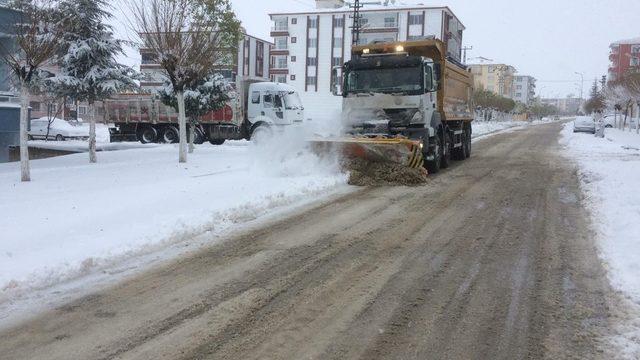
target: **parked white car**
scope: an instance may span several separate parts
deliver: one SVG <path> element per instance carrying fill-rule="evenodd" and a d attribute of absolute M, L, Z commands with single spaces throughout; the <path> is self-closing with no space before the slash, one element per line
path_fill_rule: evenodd
<path fill-rule="evenodd" d="M 628 128 L 630 126 L 634 130 L 636 125 L 635 125 L 638 120 L 637 118 L 632 118 L 628 116 L 625 123 L 625 114 L 610 114 L 605 116 L 604 116 L 603 120 L 606 128 L 620 127 L 624 122 Z"/>
<path fill-rule="evenodd" d="M 88 127 L 82 126 L 74 126 L 69 122 L 58 118 L 54 118 L 51 124 L 48 137 L 47 136 L 47 128 L 49 120 L 47 117 L 40 118 L 31 120 L 31 129 L 29 132 L 30 139 L 46 139 L 61 141 L 69 139 L 75 139 L 84 140 L 88 139 L 89 135 Z"/>
<path fill-rule="evenodd" d="M 596 129 L 596 125 L 594 119 L 590 116 L 578 116 L 574 121 L 574 125 L 573 132 L 588 132 L 594 134 L 595 134 Z"/>

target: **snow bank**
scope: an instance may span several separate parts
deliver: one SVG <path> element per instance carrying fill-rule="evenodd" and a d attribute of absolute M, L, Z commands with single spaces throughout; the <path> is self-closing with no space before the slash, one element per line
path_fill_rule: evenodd
<path fill-rule="evenodd" d="M 228 235 L 235 225 L 258 218 L 279 208 L 310 199 L 317 199 L 346 186 L 346 177 L 329 161 L 317 162 L 293 135 L 281 134 L 276 141 L 256 146 L 244 141 L 230 142 L 222 146 L 201 145 L 190 155 L 188 164 L 177 164 L 177 145 L 157 145 L 153 147 L 100 153 L 98 164 L 89 165 L 85 154 L 75 154 L 61 157 L 32 161 L 32 183 L 19 183 L 19 163 L 0 164 L 0 188 L 6 189 L 0 195 L 0 227 L 3 231 L 0 243 L 0 303 L 26 291 L 44 287 L 72 278 L 88 274 L 127 258 L 155 251 L 172 244 L 187 241 L 195 235 L 208 232 L 214 235 Z"/>
<path fill-rule="evenodd" d="M 600 139 L 589 134 L 573 133 L 572 123 L 567 123 L 563 129 L 561 142 L 567 155 L 578 163 L 579 174 L 586 201 L 593 217 L 593 222 L 596 227 L 601 255 L 606 262 L 611 283 L 640 312 L 640 135 L 613 129 L 606 129 L 605 138 Z M 628 358 L 640 358 L 640 322 L 636 319 L 635 329 L 625 330 L 625 335 L 630 341 L 623 346 Z"/>

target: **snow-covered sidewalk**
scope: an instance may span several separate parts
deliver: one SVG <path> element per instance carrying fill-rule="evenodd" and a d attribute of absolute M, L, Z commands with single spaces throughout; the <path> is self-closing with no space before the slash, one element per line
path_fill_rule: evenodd
<path fill-rule="evenodd" d="M 561 144 L 565 147 L 565 154 L 577 163 L 583 191 L 597 232 L 601 255 L 607 266 L 610 280 L 612 284 L 636 311 L 640 310 L 640 135 L 615 129 L 606 129 L 605 138 L 597 138 L 590 134 L 580 133 L 573 133 L 573 123 L 567 123 L 562 132 Z M 631 329 L 622 330 L 627 340 L 620 344 L 628 358 L 638 358 L 640 354 L 640 320 L 630 325 Z"/>
<path fill-rule="evenodd" d="M 210 239 L 229 231 L 236 225 L 259 217 L 278 209 L 310 199 L 317 199 L 345 187 L 346 177 L 331 164 L 319 162 L 296 146 L 258 147 L 244 141 L 236 141 L 220 146 L 200 145 L 190 157 L 188 164 L 177 164 L 177 145 L 158 145 L 148 148 L 98 153 L 99 164 L 90 165 L 86 154 L 75 154 L 61 157 L 32 161 L 32 183 L 19 182 L 19 163 L 0 164 L 0 226 L 2 233 L 0 243 L 0 302 L 27 290 L 44 287 L 80 275 L 85 275 L 130 257 L 159 250 L 166 246 L 186 241 L 198 234 L 211 233 Z"/>

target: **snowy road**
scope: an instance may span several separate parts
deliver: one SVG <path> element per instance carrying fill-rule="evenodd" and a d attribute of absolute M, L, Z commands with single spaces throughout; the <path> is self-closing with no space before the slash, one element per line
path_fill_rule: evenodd
<path fill-rule="evenodd" d="M 297 359 L 305 358 L 428 359 L 611 358 L 599 337 L 610 323 L 608 282 L 596 251 L 575 173 L 558 154 L 559 123 L 514 130 L 475 142 L 473 158 L 435 176 L 427 186 L 367 188 L 225 241 L 64 306 L 0 334 L 0 357 L 10 359 Z"/>

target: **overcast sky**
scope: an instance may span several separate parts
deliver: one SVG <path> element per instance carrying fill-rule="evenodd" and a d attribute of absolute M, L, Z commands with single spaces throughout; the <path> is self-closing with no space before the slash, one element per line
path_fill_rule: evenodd
<path fill-rule="evenodd" d="M 515 66 L 519 73 L 533 76 L 538 79 L 538 93 L 545 97 L 563 97 L 571 93 L 579 95 L 579 76 L 574 72 L 583 72 L 585 76 L 584 90 L 586 94 L 593 79 L 606 74 L 608 65 L 608 46 L 613 41 L 630 38 L 640 37 L 640 0 L 444 0 L 436 1 L 420 0 L 402 0 L 407 4 L 424 4 L 428 6 L 449 6 L 466 27 L 463 38 L 464 46 L 473 46 L 467 57 L 480 56 Z M 237 15 L 249 33 L 265 39 L 269 39 L 270 24 L 268 14 L 272 12 L 311 10 L 315 8 L 315 0 L 231 0 Z M 137 55 L 131 53 L 129 61 Z"/>

